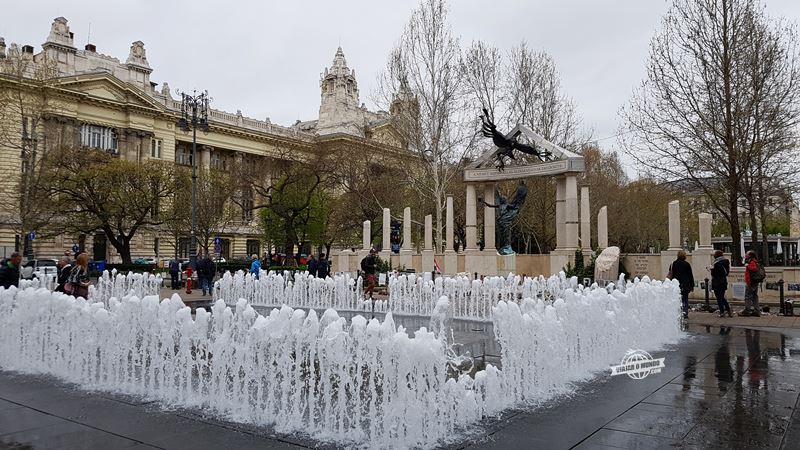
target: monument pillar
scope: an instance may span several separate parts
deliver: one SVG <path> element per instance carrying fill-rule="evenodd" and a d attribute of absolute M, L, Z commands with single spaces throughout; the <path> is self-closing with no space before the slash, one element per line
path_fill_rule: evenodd
<path fill-rule="evenodd" d="M 566 180 L 563 176 L 556 178 L 556 248 L 560 249 L 565 246 L 565 206 L 566 184 Z"/>
<path fill-rule="evenodd" d="M 466 240 L 465 251 L 473 250 L 477 250 L 477 216 L 476 193 L 476 189 L 474 184 L 471 183 L 466 186 L 466 219 L 465 223 L 466 229 Z"/>
<path fill-rule="evenodd" d="M 578 247 L 579 228 L 578 203 L 577 176 L 573 174 L 568 174 L 565 180 L 565 228 L 564 226 L 565 234 L 564 245 L 565 249 L 574 252 Z"/>
<path fill-rule="evenodd" d="M 424 247 L 422 253 L 422 272 L 430 272 L 434 270 L 434 261 L 433 238 L 433 215 L 426 215 L 425 218 L 424 241 Z"/>
<path fill-rule="evenodd" d="M 371 249 L 371 221 L 366 219 L 363 223 L 362 249 L 368 251 Z"/>
<path fill-rule="evenodd" d="M 673 200 L 668 205 L 669 240 L 669 246 L 668 250 L 676 251 L 681 249 L 680 236 L 680 208 L 678 200 Z"/>
<path fill-rule="evenodd" d="M 409 207 L 404 208 L 403 221 L 403 241 L 400 253 L 400 266 L 404 266 L 407 269 L 412 269 L 412 256 L 411 227 L 411 208 Z"/>
<path fill-rule="evenodd" d="M 598 232 L 598 249 L 602 250 L 608 247 L 608 233 L 607 210 L 607 205 L 600 208 L 598 215 L 598 226 L 597 224 Z"/>
<path fill-rule="evenodd" d="M 484 206 L 484 251 L 494 253 L 496 252 L 495 231 L 496 223 L 495 208 Z M 494 204 L 494 200 L 496 185 L 495 183 L 484 183 L 484 201 Z"/>
<path fill-rule="evenodd" d="M 449 195 L 446 199 L 446 230 L 445 237 L 446 241 L 444 245 L 444 266 L 442 267 L 442 271 L 447 274 L 455 274 L 458 272 L 457 267 L 457 255 L 454 249 L 454 213 L 453 196 Z"/>
<path fill-rule="evenodd" d="M 583 250 L 584 256 L 590 254 L 592 249 L 591 244 L 590 208 L 589 191 L 588 187 L 585 186 L 581 188 L 580 203 L 581 207 L 580 214 L 580 237 L 581 249 Z"/>
<path fill-rule="evenodd" d="M 667 250 L 661 252 L 661 269 L 662 273 L 654 277 L 660 279 L 666 276 L 669 270 L 671 263 L 676 259 L 678 251 L 681 250 L 680 237 L 680 208 L 678 199 L 668 203 L 668 222 L 669 246 Z"/>
<path fill-rule="evenodd" d="M 713 248 L 711 241 L 711 232 L 712 218 L 711 214 L 705 213 L 701 213 L 698 215 L 699 223 L 699 248 L 702 250 L 712 250 Z"/>
<path fill-rule="evenodd" d="M 389 208 L 383 208 L 382 229 L 382 252 L 391 253 L 391 217 Z"/>

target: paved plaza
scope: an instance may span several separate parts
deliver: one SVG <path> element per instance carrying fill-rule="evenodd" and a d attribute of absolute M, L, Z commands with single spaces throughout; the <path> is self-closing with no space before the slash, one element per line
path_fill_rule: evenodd
<path fill-rule="evenodd" d="M 800 448 L 800 414 L 797 410 L 800 380 L 800 329 L 719 327 L 690 324 L 685 342 L 652 355 L 665 358 L 665 369 L 638 381 L 624 375 L 611 377 L 608 372 L 596 375 L 592 380 L 579 384 L 575 395 L 530 409 L 507 411 L 499 418 L 487 420 L 455 438 L 446 448 L 459 449 L 604 448 Z M 203 411 L 175 409 L 140 399 L 97 392 L 85 392 L 51 378 L 0 372 L 0 440 L 3 448 L 30 449 L 190 448 L 194 449 L 247 448 L 336 448 L 298 436 L 280 434 L 271 429 L 233 423 L 205 415 Z"/>

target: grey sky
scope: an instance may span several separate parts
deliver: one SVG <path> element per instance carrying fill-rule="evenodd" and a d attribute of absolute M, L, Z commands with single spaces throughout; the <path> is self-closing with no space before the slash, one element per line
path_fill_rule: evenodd
<path fill-rule="evenodd" d="M 309 120 L 317 117 L 319 102 L 319 74 L 331 61 L 340 42 L 350 67 L 355 69 L 363 101 L 374 110 L 370 95 L 390 49 L 399 36 L 417 0 L 268 1 L 141 1 L 92 0 L 82 1 L 36 0 L 4 4 L 0 22 L 0 34 L 8 43 L 31 44 L 38 49 L 47 36 L 53 17 L 66 16 L 78 47 L 84 47 L 91 22 L 91 40 L 99 52 L 125 60 L 132 40 L 144 41 L 155 82 L 169 82 L 172 89 L 207 89 L 213 98 L 213 107 L 233 112 L 240 108 L 244 115 L 290 126 L 296 119 Z M 573 97 L 586 125 L 605 148 L 615 148 L 616 139 L 604 139 L 617 133 L 617 111 L 643 77 L 649 42 L 670 2 L 663 0 L 493 0 L 451 0 L 451 27 L 464 45 L 478 38 L 506 50 L 525 39 L 533 49 L 544 49 L 555 57 L 566 92 Z M 768 14 L 796 21 L 800 16 L 800 0 L 766 0 Z"/>

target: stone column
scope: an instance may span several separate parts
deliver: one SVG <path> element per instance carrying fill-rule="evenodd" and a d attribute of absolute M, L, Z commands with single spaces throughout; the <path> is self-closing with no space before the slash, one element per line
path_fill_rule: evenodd
<path fill-rule="evenodd" d="M 389 253 L 391 252 L 391 242 L 390 238 L 391 230 L 391 217 L 389 208 L 383 208 L 382 239 L 382 252 Z"/>
<path fill-rule="evenodd" d="M 403 221 L 403 240 L 400 257 L 400 266 L 404 267 L 407 269 L 413 269 L 412 249 L 411 228 L 411 208 L 409 207 L 404 208 Z"/>
<path fill-rule="evenodd" d="M 607 211 L 607 205 L 600 208 L 598 215 L 598 249 L 600 250 L 604 249 L 608 247 L 608 234 Z"/>
<path fill-rule="evenodd" d="M 412 252 L 411 231 L 411 208 L 409 207 L 404 208 L 403 223 L 403 235 L 402 252 Z"/>
<path fill-rule="evenodd" d="M 668 250 L 676 251 L 681 249 L 680 236 L 680 209 L 678 200 L 673 200 L 668 205 L 669 231 L 669 246 Z"/>
<path fill-rule="evenodd" d="M 433 237 L 433 215 L 426 215 L 425 218 L 424 243 L 424 248 L 422 252 L 422 272 L 430 272 L 435 269 L 434 262 Z"/>
<path fill-rule="evenodd" d="M 591 237 L 589 188 L 585 186 L 581 188 L 580 204 L 581 206 L 580 215 L 581 247 L 585 254 L 591 251 Z"/>
<path fill-rule="evenodd" d="M 484 251 L 494 253 L 496 249 L 495 236 L 496 219 L 495 216 L 495 208 L 484 206 Z M 494 204 L 495 191 L 496 187 L 496 183 L 484 183 L 484 201 L 489 203 Z"/>
<path fill-rule="evenodd" d="M 705 213 L 700 213 L 698 217 L 699 219 L 699 248 L 705 250 L 709 250 L 713 248 L 711 241 L 711 232 L 712 218 L 711 214 Z"/>
<path fill-rule="evenodd" d="M 577 181 L 577 175 L 571 174 L 566 176 L 565 191 L 565 232 L 564 247 L 573 252 L 578 248 L 579 228 L 579 217 Z"/>
<path fill-rule="evenodd" d="M 447 196 L 446 201 L 446 240 L 444 248 L 444 253 L 450 252 L 454 252 L 454 215 L 453 196 Z"/>
<path fill-rule="evenodd" d="M 563 176 L 556 179 L 556 248 L 560 249 L 565 246 L 565 206 L 566 184 L 566 180 Z"/>
<path fill-rule="evenodd" d="M 369 251 L 371 248 L 371 221 L 366 219 L 363 223 L 363 250 Z"/>
<path fill-rule="evenodd" d="M 446 227 L 444 253 L 442 271 L 446 274 L 455 274 L 458 272 L 457 267 L 457 255 L 454 249 L 454 213 L 453 196 L 447 196 L 446 201 Z"/>
<path fill-rule="evenodd" d="M 432 215 L 426 215 L 425 218 L 424 244 L 424 250 L 428 250 L 433 251 L 433 240 L 432 219 Z"/>
<path fill-rule="evenodd" d="M 477 250 L 477 222 L 476 199 L 476 190 L 474 184 L 468 184 L 466 188 L 466 243 L 465 250 Z"/>

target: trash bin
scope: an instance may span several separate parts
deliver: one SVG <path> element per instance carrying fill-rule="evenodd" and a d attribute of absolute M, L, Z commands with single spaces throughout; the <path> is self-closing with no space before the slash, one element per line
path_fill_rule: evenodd
<path fill-rule="evenodd" d="M 106 265 L 106 261 L 102 260 L 103 261 L 96 261 L 95 263 L 95 267 L 97 271 L 102 272 L 105 270 Z"/>

